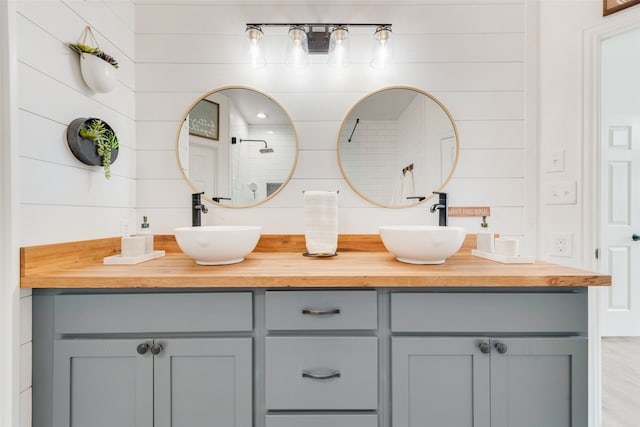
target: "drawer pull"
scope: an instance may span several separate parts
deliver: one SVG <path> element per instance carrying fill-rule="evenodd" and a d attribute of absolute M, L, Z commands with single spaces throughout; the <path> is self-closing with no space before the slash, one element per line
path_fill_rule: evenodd
<path fill-rule="evenodd" d="M 314 372 L 306 370 L 302 372 L 302 376 L 303 378 L 307 378 L 319 380 L 325 380 L 335 378 L 340 378 L 341 376 L 340 372 L 338 371 L 318 372 Z"/>
<path fill-rule="evenodd" d="M 317 309 L 302 309 L 301 313 L 304 315 L 311 315 L 316 316 L 331 315 L 340 314 L 342 310 L 338 309 L 331 309 L 327 310 Z"/>

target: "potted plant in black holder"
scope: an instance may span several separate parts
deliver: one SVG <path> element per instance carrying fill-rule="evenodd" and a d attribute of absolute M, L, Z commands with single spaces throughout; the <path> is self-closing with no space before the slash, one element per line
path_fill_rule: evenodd
<path fill-rule="evenodd" d="M 110 179 L 110 166 L 117 158 L 119 147 L 118 139 L 115 133 L 108 123 L 98 118 L 78 118 L 71 122 L 67 129 L 67 142 L 72 152 L 78 160 L 86 164 L 95 166 L 98 165 L 103 166 L 106 179 Z"/>

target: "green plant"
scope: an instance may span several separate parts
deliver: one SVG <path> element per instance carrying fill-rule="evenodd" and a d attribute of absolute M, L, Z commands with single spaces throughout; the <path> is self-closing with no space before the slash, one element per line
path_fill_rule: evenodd
<path fill-rule="evenodd" d="M 78 134 L 82 137 L 95 142 L 96 146 L 96 152 L 101 159 L 105 174 L 105 178 L 109 179 L 111 175 L 110 173 L 111 159 L 111 150 L 118 148 L 119 145 L 117 137 L 113 131 L 100 119 L 92 119 L 85 123 L 84 127 L 81 127 Z"/>
<path fill-rule="evenodd" d="M 80 54 L 85 54 L 83 53 L 94 55 L 102 59 L 116 68 L 120 67 L 115 59 L 98 48 L 89 46 L 85 44 L 77 42 L 79 43 L 69 43 L 68 45 L 71 49 Z"/>

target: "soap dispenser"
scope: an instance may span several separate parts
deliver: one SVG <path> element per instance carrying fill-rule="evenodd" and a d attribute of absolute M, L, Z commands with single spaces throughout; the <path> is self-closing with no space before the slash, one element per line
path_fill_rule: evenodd
<path fill-rule="evenodd" d="M 154 250 L 154 237 L 150 229 L 150 224 L 148 223 L 147 216 L 143 216 L 143 221 L 140 227 L 139 235 L 143 236 L 145 241 L 145 254 L 151 254 Z"/>
<path fill-rule="evenodd" d="M 487 222 L 486 221 L 486 216 L 483 216 L 481 226 L 483 230 L 477 233 L 477 250 L 483 252 L 490 253 L 494 253 L 494 233 L 490 230 Z"/>

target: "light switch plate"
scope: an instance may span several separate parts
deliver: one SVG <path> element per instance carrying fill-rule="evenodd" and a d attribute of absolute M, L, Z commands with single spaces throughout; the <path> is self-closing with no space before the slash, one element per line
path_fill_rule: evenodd
<path fill-rule="evenodd" d="M 545 151 L 543 156 L 544 168 L 544 172 L 550 173 L 559 172 L 563 172 L 565 169 L 565 149 L 559 149 L 553 150 Z"/>
<path fill-rule="evenodd" d="M 577 204 L 577 185 L 576 181 L 555 181 L 553 182 L 548 182 L 544 184 L 544 204 Z"/>

